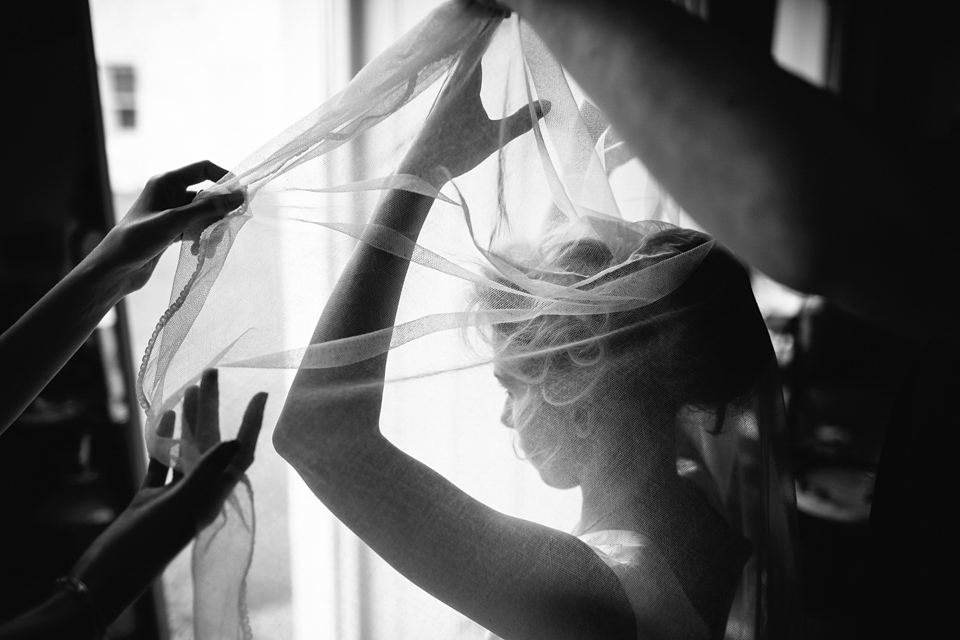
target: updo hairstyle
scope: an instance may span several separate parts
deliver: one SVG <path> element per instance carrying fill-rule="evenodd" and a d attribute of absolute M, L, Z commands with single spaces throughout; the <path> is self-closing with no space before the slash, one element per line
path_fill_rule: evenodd
<path fill-rule="evenodd" d="M 558 407 L 616 410 L 622 392 L 641 403 L 646 423 L 673 424 L 678 411 L 685 405 L 716 414 L 718 432 L 731 406 L 735 408 L 748 401 L 769 356 L 769 338 L 754 299 L 746 270 L 729 252 L 715 245 L 680 287 L 656 301 L 632 310 L 580 315 L 538 315 L 529 320 L 488 325 L 482 333 L 502 371 L 523 384 L 538 389 L 541 402 Z M 565 242 L 532 258 L 528 277 L 569 287 L 613 267 L 613 255 L 604 242 L 589 238 Z M 674 257 L 710 241 L 710 237 L 699 232 L 669 226 L 646 237 L 628 262 L 582 287 L 583 292 Z M 481 310 L 529 309 L 539 302 L 526 295 L 508 293 L 492 287 L 480 287 L 475 292 L 474 307 Z M 496 275 L 498 282 L 516 290 L 517 286 Z"/>

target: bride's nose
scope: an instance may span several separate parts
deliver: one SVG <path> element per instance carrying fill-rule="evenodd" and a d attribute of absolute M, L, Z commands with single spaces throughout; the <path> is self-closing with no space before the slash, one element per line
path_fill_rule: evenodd
<path fill-rule="evenodd" d="M 514 429 L 513 416 L 513 401 L 509 399 L 505 401 L 500 418 L 501 423 L 506 427 L 510 429 Z"/>

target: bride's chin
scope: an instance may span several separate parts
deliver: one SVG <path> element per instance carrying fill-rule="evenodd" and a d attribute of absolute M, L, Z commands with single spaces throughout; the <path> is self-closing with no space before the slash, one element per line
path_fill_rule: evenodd
<path fill-rule="evenodd" d="M 538 472 L 543 482 L 551 488 L 562 490 L 571 489 L 579 486 L 580 482 L 576 475 L 571 472 L 558 468 L 557 465 L 545 464 L 538 464 L 531 459 L 531 462 Z"/>
<path fill-rule="evenodd" d="M 524 437 L 522 433 L 519 442 L 523 456 L 527 463 L 534 467 L 544 483 L 552 488 L 564 490 L 579 486 L 580 482 L 578 475 L 574 471 L 574 466 L 570 460 L 566 459 L 555 450 L 548 447 L 544 447 L 542 442 Z"/>

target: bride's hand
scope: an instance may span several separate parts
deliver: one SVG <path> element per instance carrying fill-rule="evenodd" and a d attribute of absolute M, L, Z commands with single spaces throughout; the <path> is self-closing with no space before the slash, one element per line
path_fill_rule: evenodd
<path fill-rule="evenodd" d="M 538 119 L 549 113 L 550 103 L 538 101 L 522 107 L 510 117 L 494 120 L 489 118 L 483 106 L 480 96 L 482 81 L 481 58 L 498 23 L 491 23 L 461 55 L 455 70 L 447 82 L 434 107 L 398 171 L 418 176 L 438 189 L 449 180 L 467 173 L 508 143 L 532 129 L 532 113 Z"/>

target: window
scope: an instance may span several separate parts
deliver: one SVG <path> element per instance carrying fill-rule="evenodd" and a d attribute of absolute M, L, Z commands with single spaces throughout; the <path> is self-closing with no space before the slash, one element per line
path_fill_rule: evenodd
<path fill-rule="evenodd" d="M 147 177 L 205 156 L 228 167 L 343 88 L 358 69 L 351 65 L 351 52 L 382 51 L 415 24 L 440 0 L 331 0 L 251 5 L 223 0 L 162 3 L 91 0 L 95 40 L 103 65 L 103 99 L 108 157 L 118 214 L 129 210 Z M 256 638 L 360 640 L 465 637 L 476 632 L 472 624 L 398 575 L 332 515 L 270 446 L 270 433 L 264 432 L 251 477 L 257 496 L 256 546 L 247 585 L 249 622 Z M 480 368 L 449 376 L 451 391 L 436 399 L 427 382 L 411 382 L 388 392 L 385 430 L 406 449 L 451 475 L 456 470 L 464 488 L 506 513 L 554 513 L 556 501 L 565 504 L 564 521 L 550 524 L 569 531 L 579 514 L 579 494 L 553 491 L 541 482 L 534 468 L 516 459 L 509 430 L 497 426 L 503 397 L 490 370 Z M 135 369 L 174 288 L 177 252 L 167 251 L 149 283 L 128 301 Z M 189 551 L 173 562 L 164 575 L 164 593 L 171 640 L 194 638 L 191 560 Z M 238 58 L 237 38 L 249 31 L 257 36 L 256 54 Z M 477 396 L 468 417 L 461 408 L 462 388 Z M 317 317 L 303 315 L 303 332 L 311 333 Z M 195 29 L 204 20 L 230 26 L 222 29 Z M 221 371 L 222 389 L 231 389 L 230 371 Z M 281 374 L 264 376 L 284 388 Z M 211 73 L 196 73 L 198 58 Z M 350 251 L 353 244 L 347 241 L 333 250 Z M 415 428 L 426 422 L 432 429 Z"/>
<path fill-rule="evenodd" d="M 113 96 L 113 110 L 116 126 L 121 129 L 135 129 L 137 124 L 136 95 L 136 78 L 135 69 L 129 65 L 115 65 L 108 68 L 109 79 Z"/>

